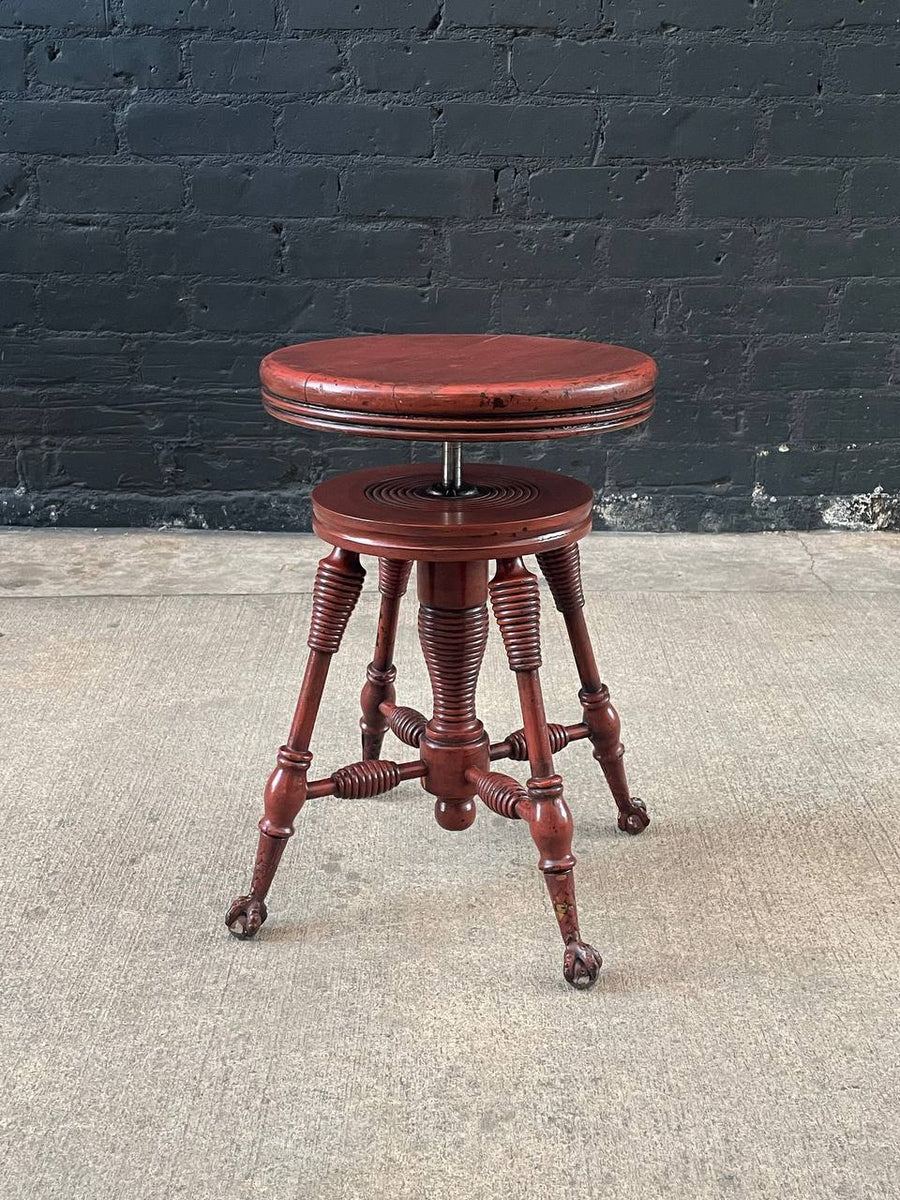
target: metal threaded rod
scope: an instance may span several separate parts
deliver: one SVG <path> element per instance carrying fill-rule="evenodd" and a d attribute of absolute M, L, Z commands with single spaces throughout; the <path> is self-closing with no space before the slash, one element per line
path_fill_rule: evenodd
<path fill-rule="evenodd" d="M 425 493 L 430 496 L 442 499 L 458 499 L 480 495 L 479 487 L 463 483 L 461 443 L 445 441 L 443 445 L 442 466 L 442 476 L 440 481 L 428 486 Z"/>
<path fill-rule="evenodd" d="M 445 441 L 443 445 L 442 480 L 442 489 L 446 495 L 458 495 L 462 490 L 462 450 L 461 443 Z"/>

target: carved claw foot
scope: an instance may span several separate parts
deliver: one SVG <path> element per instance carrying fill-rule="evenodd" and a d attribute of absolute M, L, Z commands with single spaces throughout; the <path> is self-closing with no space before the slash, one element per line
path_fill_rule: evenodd
<path fill-rule="evenodd" d="M 640 799 L 632 797 L 628 803 L 628 807 L 620 812 L 618 818 L 618 828 L 631 835 L 638 835 L 645 829 L 650 822 L 650 817 L 647 812 L 645 803 Z"/>
<path fill-rule="evenodd" d="M 596 981 L 602 962 L 600 955 L 590 945 L 573 939 L 566 944 L 564 960 L 564 977 L 569 984 L 578 990 L 588 990 Z"/>
<path fill-rule="evenodd" d="M 251 896 L 239 896 L 232 903 L 226 915 L 225 922 L 231 934 L 236 937 L 243 939 L 253 938 L 267 918 L 267 909 L 264 902 Z"/>

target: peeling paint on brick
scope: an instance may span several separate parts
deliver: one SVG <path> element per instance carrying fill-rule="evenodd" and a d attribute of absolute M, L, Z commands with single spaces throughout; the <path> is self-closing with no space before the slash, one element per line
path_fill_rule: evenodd
<path fill-rule="evenodd" d="M 888 493 L 879 486 L 870 493 L 851 496 L 833 498 L 822 511 L 823 524 L 829 528 L 850 530 L 848 529 L 900 530 L 900 492 Z"/>

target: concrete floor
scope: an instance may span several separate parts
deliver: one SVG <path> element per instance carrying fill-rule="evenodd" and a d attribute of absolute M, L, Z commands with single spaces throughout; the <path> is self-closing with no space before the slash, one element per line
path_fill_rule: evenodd
<path fill-rule="evenodd" d="M 0 931 L 2 1148 L 0 1194 L 5 1198 L 419 1200 L 761 1197 L 826 1200 L 897 1197 L 900 764 L 900 538 L 889 535 L 595 535 L 585 550 L 590 625 L 623 722 L 632 782 L 654 819 L 636 840 L 616 833 L 612 805 L 585 744 L 559 757 L 576 820 L 581 928 L 606 959 L 597 988 L 576 994 L 561 981 L 561 948 L 525 827 L 485 811 L 464 835 L 440 831 L 417 783 L 375 802 L 317 800 L 306 807 L 271 894 L 270 920 L 256 942 L 234 942 L 221 924 L 226 901 L 248 883 L 261 788 L 288 721 L 304 655 L 314 541 L 289 535 L 9 530 L 0 535 L 0 695 L 4 717 L 0 777 L 0 867 L 7 897 Z M 374 627 L 376 591 L 368 586 L 335 668 L 315 745 L 319 775 L 356 756 L 356 698 Z M 551 719 L 577 720 L 572 670 L 559 620 L 545 610 L 545 688 Z M 512 678 L 493 638 L 478 696 L 494 738 L 517 726 Z M 398 649 L 400 700 L 425 708 L 427 683 L 408 604 Z"/>

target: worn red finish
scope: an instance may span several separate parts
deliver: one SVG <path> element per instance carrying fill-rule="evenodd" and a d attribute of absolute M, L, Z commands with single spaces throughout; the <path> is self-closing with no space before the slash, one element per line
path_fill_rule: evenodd
<path fill-rule="evenodd" d="M 423 440 L 493 441 L 554 438 L 626 427 L 644 421 L 652 411 L 657 370 L 652 357 L 621 346 L 586 341 L 512 335 L 422 334 L 418 335 L 381 335 L 312 342 L 276 350 L 264 359 L 260 369 L 263 403 L 272 415 L 287 422 L 316 429 L 334 429 L 358 435 Z"/>
<path fill-rule="evenodd" d="M 363 759 L 377 759 L 389 724 L 381 711 L 381 704 L 394 703 L 396 672 L 393 662 L 394 647 L 401 600 L 406 591 L 412 564 L 408 561 L 379 558 L 379 588 L 381 599 L 374 657 L 367 669 L 366 680 L 360 699 L 362 714 L 360 721 Z"/>
<path fill-rule="evenodd" d="M 603 770 L 619 811 L 618 827 L 631 834 L 639 834 L 648 825 L 650 819 L 643 801 L 630 795 L 623 763 L 624 748 L 620 740 L 620 719 L 610 701 L 609 690 L 600 678 L 584 615 L 584 599 L 581 579 L 579 546 L 575 543 L 559 550 L 538 554 L 537 561 L 549 584 L 557 609 L 563 614 L 581 683 L 579 698 L 583 707 L 585 723 L 594 751 L 594 756 Z"/>
<path fill-rule="evenodd" d="M 466 462 L 465 480 L 481 490 L 475 496 L 437 501 L 429 492 L 439 480 L 438 466 L 429 464 L 369 468 L 335 477 L 315 487 L 312 497 L 313 529 L 324 541 L 363 553 L 398 559 L 456 561 L 538 553 L 565 546 L 585 535 L 591 528 L 593 492 L 577 479 L 534 468 Z"/>
<path fill-rule="evenodd" d="M 515 674 L 523 720 L 524 739 L 531 775 L 527 783 L 527 803 L 517 805 L 517 814 L 527 819 L 532 836 L 540 853 L 539 869 L 543 871 L 565 946 L 564 975 L 568 982 L 579 988 L 591 987 L 602 963 L 595 949 L 581 940 L 574 891 L 573 819 L 563 797 L 563 780 L 554 770 L 551 740 L 544 707 L 539 674 L 541 664 L 540 605 L 537 578 L 525 568 L 521 558 L 501 560 L 490 584 L 490 601 L 502 635 L 510 667 Z"/>
<path fill-rule="evenodd" d="M 307 774 L 312 758 L 309 746 L 331 660 L 339 648 L 347 623 L 360 594 L 365 573 L 357 555 L 336 547 L 320 561 L 314 585 L 313 608 L 308 644 L 310 650 L 306 669 L 288 738 L 278 753 L 276 766 L 267 782 L 254 872 L 249 894 L 234 899 L 225 918 L 229 929 L 238 936 L 249 937 L 256 933 L 268 914 L 264 902 L 287 840 L 294 832 L 293 822 L 308 798 Z"/>
<path fill-rule="evenodd" d="M 592 492 L 576 479 L 530 468 L 470 464 L 464 473 L 474 495 L 436 496 L 437 468 L 412 465 L 362 470 L 319 485 L 313 492 L 314 529 L 333 549 L 319 564 L 314 589 L 307 665 L 291 729 L 267 784 L 251 890 L 233 901 L 225 920 L 236 936 L 252 937 L 267 918 L 266 897 L 296 818 L 307 799 L 334 796 L 364 801 L 391 790 L 404 780 L 419 779 L 443 828 L 459 831 L 473 824 L 479 799 L 498 815 L 527 822 L 564 944 L 564 977 L 576 988 L 590 987 L 598 976 L 601 958 L 580 934 L 574 887 L 573 823 L 553 756 L 573 742 L 589 739 L 619 809 L 619 829 L 639 834 L 649 821 L 643 802 L 630 795 L 624 771 L 619 719 L 597 668 L 584 617 L 578 542 L 590 528 Z M 538 338 L 424 335 L 338 340 L 279 350 L 263 361 L 264 403 L 279 416 L 303 426 L 338 423 L 307 412 L 321 401 L 351 430 L 381 436 L 389 419 L 414 439 L 437 422 L 447 437 L 465 441 L 476 427 L 497 438 L 558 436 L 573 413 L 590 414 L 578 432 L 618 418 L 629 404 L 635 421 L 649 414 L 657 369 L 648 357 L 620 347 Z M 364 582 L 359 553 L 377 555 L 381 601 L 374 651 L 361 695 L 363 759 L 310 781 L 311 739 L 327 675 Z M 535 554 L 568 630 L 579 678 L 583 720 L 566 725 L 547 721 L 541 687 L 540 599 L 537 578 L 522 562 L 525 554 Z M 488 633 L 489 601 L 518 690 L 523 726 L 491 744 L 476 710 L 476 688 Z M 431 717 L 396 702 L 394 651 L 401 602 L 414 561 L 417 565 L 418 629 L 434 696 Z M 379 757 L 387 731 L 419 755 L 406 763 Z M 525 785 L 491 768 L 494 760 L 528 761 L 530 776 Z"/>

